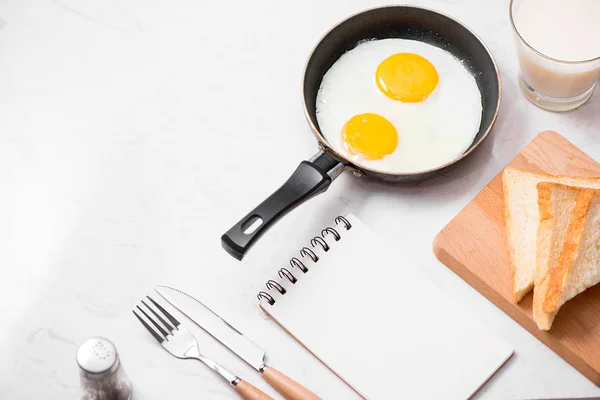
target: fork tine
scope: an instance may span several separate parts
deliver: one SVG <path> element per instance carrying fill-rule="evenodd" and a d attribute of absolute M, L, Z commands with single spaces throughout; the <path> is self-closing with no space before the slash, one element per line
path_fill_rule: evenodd
<path fill-rule="evenodd" d="M 159 304 L 152 299 L 151 297 L 147 296 L 146 296 L 169 320 L 174 326 L 176 328 L 180 325 L 179 321 L 178 321 L 168 312 Z"/>
<path fill-rule="evenodd" d="M 133 309 L 132 311 L 137 318 L 143 325 L 152 335 L 159 343 L 162 343 L 165 339 L 162 337 L 143 320 Z"/>
<path fill-rule="evenodd" d="M 166 331 L 154 320 L 142 309 L 138 306 L 136 306 L 137 309 L 144 314 L 144 315 L 160 332 L 165 338 L 170 334 Z"/>
<path fill-rule="evenodd" d="M 159 320 L 169 331 L 171 333 L 173 332 L 174 328 L 168 323 L 153 309 L 143 300 L 141 301 L 152 314 L 159 319 Z"/>

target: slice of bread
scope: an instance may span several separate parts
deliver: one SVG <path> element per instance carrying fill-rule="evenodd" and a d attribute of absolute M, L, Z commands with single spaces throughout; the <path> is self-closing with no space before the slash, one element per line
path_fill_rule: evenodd
<path fill-rule="evenodd" d="M 572 212 L 576 204 L 580 189 L 559 184 L 546 182 L 537 184 L 538 195 L 539 223 L 537 238 L 537 253 L 534 282 L 533 309 L 533 317 L 539 328 L 545 330 L 550 329 L 554 315 L 542 311 L 542 307 L 548 287 L 548 280 L 543 278 L 548 276 L 550 271 L 554 270 L 566 239 Z"/>
<path fill-rule="evenodd" d="M 537 253 L 536 249 L 539 220 L 537 184 L 541 182 L 550 182 L 573 186 L 580 186 L 590 188 L 600 188 L 600 178 L 585 178 L 561 177 L 525 171 L 510 167 L 506 167 L 503 173 L 503 183 L 505 203 L 505 214 L 508 256 L 513 278 L 513 300 L 518 302 L 533 288 Z"/>
<path fill-rule="evenodd" d="M 600 190 L 586 189 L 577 190 L 577 196 L 575 204 L 571 212 L 570 220 L 564 243 L 552 243 L 551 247 L 556 245 L 562 247 L 554 268 L 548 269 L 547 275 L 542 278 L 541 285 L 535 287 L 535 296 L 539 296 L 542 301 L 533 305 L 538 309 L 534 312 L 539 316 L 536 321 L 541 329 L 548 330 L 562 305 L 582 292 L 600 282 Z M 563 208 L 566 204 L 557 204 L 558 208 Z"/>

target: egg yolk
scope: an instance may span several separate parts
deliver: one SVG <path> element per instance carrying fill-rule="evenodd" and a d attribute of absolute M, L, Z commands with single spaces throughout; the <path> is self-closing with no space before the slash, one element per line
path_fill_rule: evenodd
<path fill-rule="evenodd" d="M 356 154 L 361 155 L 368 159 L 375 160 L 380 159 L 387 155 L 391 154 L 396 149 L 398 142 L 398 134 L 393 124 L 383 117 L 377 114 L 369 113 L 354 115 L 344 126 L 342 130 L 342 140 L 347 150 L 352 154 Z"/>
<path fill-rule="evenodd" d="M 380 90 L 388 97 L 394 100 L 405 102 L 420 102 L 424 100 L 431 94 L 438 84 L 439 79 L 438 74 L 434 66 L 426 59 L 416 54 L 410 53 L 398 53 L 390 56 L 380 63 L 376 72 L 376 82 Z"/>

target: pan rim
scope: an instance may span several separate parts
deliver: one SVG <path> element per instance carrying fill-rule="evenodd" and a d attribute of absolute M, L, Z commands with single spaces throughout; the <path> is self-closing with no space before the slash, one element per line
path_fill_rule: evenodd
<path fill-rule="evenodd" d="M 501 77 L 497 62 L 486 43 L 472 30 L 462 22 L 444 13 L 430 8 L 404 4 L 406 5 L 386 5 L 373 7 L 359 11 L 343 19 L 334 25 L 323 34 L 317 41 L 310 52 L 305 64 L 303 72 L 302 93 L 302 103 L 305 117 L 313 133 L 323 150 L 331 153 L 345 164 L 362 174 L 365 171 L 372 174 L 378 174 L 392 178 L 405 177 L 414 177 L 422 175 L 426 175 L 440 171 L 461 161 L 473 152 L 487 137 L 495 123 L 498 116 L 502 97 L 502 90 Z M 468 32 L 482 45 L 493 64 L 498 86 L 498 100 L 492 119 L 483 133 L 483 134 L 477 141 L 473 141 L 469 149 L 453 160 L 442 165 L 432 168 L 424 170 L 396 173 L 363 166 L 355 163 L 342 154 L 335 150 L 325 138 L 311 119 L 306 102 L 304 80 L 310 63 L 317 48 L 330 33 L 345 22 L 362 14 L 382 9 L 388 9 L 391 8 L 410 8 L 427 11 L 438 14 L 456 23 L 462 27 Z"/>

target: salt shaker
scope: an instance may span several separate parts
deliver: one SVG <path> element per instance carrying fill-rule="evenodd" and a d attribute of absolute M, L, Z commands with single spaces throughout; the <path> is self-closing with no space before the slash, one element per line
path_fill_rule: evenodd
<path fill-rule="evenodd" d="M 98 337 L 94 337 L 87 340 L 80 345 L 77 351 L 76 359 L 80 369 L 81 393 L 81 400 L 130 400 L 132 397 L 132 387 L 123 370 L 115 347 L 112 342 L 104 338 Z"/>

